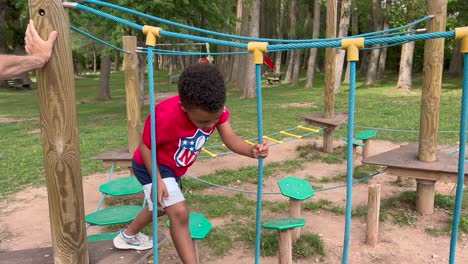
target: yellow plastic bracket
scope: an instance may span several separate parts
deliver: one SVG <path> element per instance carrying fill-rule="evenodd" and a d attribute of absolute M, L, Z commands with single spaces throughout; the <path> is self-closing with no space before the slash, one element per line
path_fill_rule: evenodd
<path fill-rule="evenodd" d="M 249 42 L 248 45 L 248 51 L 252 53 L 253 55 L 253 60 L 254 64 L 263 64 L 264 60 L 264 53 L 265 55 L 268 51 L 267 52 L 268 43 L 266 42 Z"/>
<path fill-rule="evenodd" d="M 342 43 L 341 47 L 347 51 L 347 61 L 359 61 L 359 49 L 364 47 L 364 38 L 346 38 L 348 39 L 344 39 L 340 42 Z"/>
<path fill-rule="evenodd" d="M 146 45 L 149 46 L 155 47 L 157 38 L 161 37 L 160 36 L 160 33 L 161 29 L 162 28 L 145 25 L 144 27 L 143 25 L 143 32 L 146 36 Z"/>
<path fill-rule="evenodd" d="M 457 40 L 461 40 L 461 52 L 464 53 L 468 53 L 468 27 L 461 27 L 455 29 L 455 39 Z"/>

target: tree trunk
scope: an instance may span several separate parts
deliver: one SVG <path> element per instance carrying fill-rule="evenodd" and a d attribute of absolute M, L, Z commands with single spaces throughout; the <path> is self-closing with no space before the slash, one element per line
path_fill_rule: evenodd
<path fill-rule="evenodd" d="M 97 58 L 96 54 L 95 45 L 93 45 L 93 74 L 95 75 L 97 72 Z"/>
<path fill-rule="evenodd" d="M 138 59 L 138 68 L 139 80 L 138 82 L 139 86 L 138 88 L 140 92 L 140 107 L 142 108 L 144 107 L 145 85 L 146 84 L 145 79 L 146 59 L 146 55 L 142 53 L 137 53 Z M 161 61 L 162 59 L 165 56 L 161 56 Z"/>
<path fill-rule="evenodd" d="M 402 45 L 399 74 L 398 79 L 397 85 L 397 89 L 400 89 L 407 90 L 411 89 L 412 83 L 412 72 L 413 56 L 414 52 L 415 42 L 410 42 Z"/>
<path fill-rule="evenodd" d="M 326 50 L 325 67 L 325 97 L 324 118 L 334 118 L 334 110 L 335 98 L 334 94 L 335 70 L 335 48 L 327 48 Z M 336 38 L 337 16 L 337 0 L 327 0 L 327 13 L 326 38 Z M 326 146 L 325 141 L 329 143 L 333 140 L 324 141 L 324 149 L 326 153 L 332 149 L 331 143 L 329 146 Z M 331 132 L 323 137 L 330 139 Z"/>
<path fill-rule="evenodd" d="M 283 33 L 283 25 L 284 21 L 283 16 L 284 18 L 285 4 L 285 0 L 280 0 L 280 6 L 278 16 L 278 22 L 276 26 L 277 37 L 278 39 L 282 39 Z M 281 64 L 282 56 L 282 52 L 278 52 L 276 53 L 275 62 L 275 70 L 274 70 L 276 74 L 280 74 L 281 70 Z"/>
<path fill-rule="evenodd" d="M 120 53 L 119 51 L 115 51 L 115 57 L 114 70 L 116 71 L 120 71 Z"/>
<path fill-rule="evenodd" d="M 358 6 L 356 2 L 357 1 L 351 1 L 351 27 L 352 35 L 354 36 L 358 35 L 358 14 L 359 16 L 358 10 Z M 348 61 L 345 76 L 343 82 L 343 84 L 349 84 L 350 82 L 350 64 Z"/>
<path fill-rule="evenodd" d="M 341 0 L 341 11 L 339 28 L 337 37 L 347 37 L 348 33 L 350 18 L 350 11 L 351 5 L 350 0 Z M 340 92 L 341 81 L 345 56 L 346 51 L 342 49 L 337 49 L 335 56 L 335 81 L 334 86 L 335 84 L 334 93 L 336 94 Z"/>
<path fill-rule="evenodd" d="M 237 87 L 238 85 L 239 87 L 239 71 L 240 67 L 239 64 L 241 60 L 241 55 L 233 55 L 232 67 L 230 72 L 229 75 L 229 79 L 230 83 Z M 240 35 L 241 34 L 242 22 L 241 24 L 242 19 L 243 7 L 243 0 L 237 0 L 236 13 L 235 33 L 236 35 Z M 235 49 L 232 51 L 240 51 L 240 49 Z"/>
<path fill-rule="evenodd" d="M 107 100 L 111 98 L 110 95 L 110 85 L 109 87 L 110 76 L 111 60 L 109 55 L 101 55 L 100 74 L 99 88 L 98 95 L 98 100 Z"/>
<path fill-rule="evenodd" d="M 309 89 L 313 87 L 313 82 L 314 72 L 316 64 L 317 50 L 316 48 L 311 48 L 310 51 L 307 70 L 306 83 L 305 88 Z M 313 29 L 312 38 L 315 39 L 319 38 L 320 26 L 320 0 L 315 0 L 314 3 L 314 14 Z"/>
<path fill-rule="evenodd" d="M 452 48 L 452 51 L 450 63 L 448 73 L 449 74 L 453 76 L 461 76 L 463 69 L 463 56 L 461 52 L 460 41 L 454 41 Z"/>
<path fill-rule="evenodd" d="M 256 85 L 255 81 L 256 79 L 255 72 L 256 74 L 255 65 L 253 62 L 252 55 L 248 56 L 249 62 L 245 66 L 246 70 L 246 74 L 244 77 L 245 82 L 241 90 L 241 98 L 256 98 Z M 259 34 L 259 20 L 260 4 L 260 0 L 253 0 L 252 6 L 249 15 L 249 21 L 250 27 L 249 36 L 258 38 Z"/>
<path fill-rule="evenodd" d="M 380 50 L 378 49 L 373 49 L 371 51 L 368 68 L 367 71 L 367 76 L 365 84 L 367 86 L 374 85 L 377 79 L 378 61 L 379 63 Z M 373 19 L 374 31 L 378 31 L 382 30 L 381 5 L 381 1 L 379 0 L 373 0 Z M 376 48 L 381 45 L 378 45 L 374 46 Z"/>
<path fill-rule="evenodd" d="M 385 74 L 385 70 L 387 54 L 387 48 L 380 50 L 380 54 L 379 63 L 377 74 L 377 79 L 383 79 Z M 390 13 L 391 9 L 391 0 L 387 0 L 386 3 L 386 10 L 385 15 L 383 18 L 383 28 L 384 30 L 389 29 L 390 25 L 389 26 L 389 21 L 388 14 Z M 387 45 L 387 43 L 385 43 L 381 45 Z"/>
<path fill-rule="evenodd" d="M 289 37 L 291 39 L 296 39 L 296 28 L 297 16 L 296 12 L 297 6 L 297 0 L 290 0 L 290 14 Z M 292 77 L 294 65 L 296 58 L 296 54 L 299 53 L 298 50 L 291 50 L 287 53 L 291 54 L 289 56 L 287 71 L 283 82 L 287 84 L 292 82 Z"/>

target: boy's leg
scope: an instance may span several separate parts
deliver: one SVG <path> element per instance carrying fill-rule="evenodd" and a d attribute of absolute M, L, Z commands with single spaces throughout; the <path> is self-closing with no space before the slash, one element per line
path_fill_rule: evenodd
<path fill-rule="evenodd" d="M 197 259 L 195 251 L 195 246 L 190 234 L 189 225 L 189 210 L 185 202 L 185 201 L 180 202 L 165 208 L 165 210 L 171 222 L 170 230 L 171 236 L 179 256 L 184 264 L 188 264 L 197 263 Z"/>
<path fill-rule="evenodd" d="M 189 228 L 189 209 L 186 204 L 184 197 L 175 178 L 173 176 L 168 178 L 162 178 L 165 184 L 169 195 L 168 199 L 163 199 L 162 203 L 171 223 L 170 230 L 171 236 L 180 258 L 184 264 L 196 264 L 197 260 L 194 243 L 191 236 Z"/>
<path fill-rule="evenodd" d="M 143 228 L 152 222 L 152 211 L 150 211 L 148 206 L 145 206 L 140 212 L 137 216 L 128 226 L 125 231 L 125 235 L 132 236 L 138 234 Z M 161 211 L 158 211 L 158 217 L 165 215 L 165 212 Z"/>

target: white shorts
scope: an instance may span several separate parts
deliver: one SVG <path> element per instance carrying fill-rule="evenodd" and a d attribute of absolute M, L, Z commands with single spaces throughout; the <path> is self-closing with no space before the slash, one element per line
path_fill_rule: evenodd
<path fill-rule="evenodd" d="M 175 178 L 170 177 L 172 178 L 164 178 L 161 180 L 165 183 L 169 196 L 167 199 L 163 197 L 162 199 L 162 203 L 163 207 L 162 208 L 158 208 L 158 210 L 162 210 L 165 208 L 173 205 L 180 202 L 185 201 L 185 199 L 180 189 L 178 184 L 175 179 Z M 151 196 L 152 187 L 152 183 L 150 183 L 142 186 L 145 194 L 145 198 L 151 211 L 153 207 Z"/>

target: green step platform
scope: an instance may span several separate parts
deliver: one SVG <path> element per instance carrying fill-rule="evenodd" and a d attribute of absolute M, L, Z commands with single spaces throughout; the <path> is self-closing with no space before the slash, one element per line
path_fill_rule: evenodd
<path fill-rule="evenodd" d="M 283 219 L 278 219 L 270 221 L 265 222 L 262 226 L 266 229 L 272 229 L 281 231 L 291 229 L 298 227 L 303 227 L 305 224 L 305 219 L 293 218 L 281 218 Z"/>
<path fill-rule="evenodd" d="M 190 213 L 189 220 L 189 229 L 193 240 L 194 239 L 204 239 L 212 229 L 212 225 L 209 221 L 203 214 L 197 213 Z M 168 228 L 169 226 L 170 228 L 170 220 L 168 220 L 166 224 Z"/>
<path fill-rule="evenodd" d="M 89 235 L 87 238 L 89 243 L 97 242 L 102 241 L 107 241 L 112 240 L 120 233 L 118 232 L 114 232 L 112 233 L 105 233 Z"/>
<path fill-rule="evenodd" d="M 123 224 L 128 223 L 135 219 L 135 218 L 142 209 L 142 206 L 128 205 L 123 206 L 119 206 L 106 208 L 87 215 L 86 214 L 85 221 L 91 225 L 104 226 L 119 224 Z"/>
<path fill-rule="evenodd" d="M 364 147 L 365 145 L 364 143 L 357 141 L 353 139 L 353 145 L 358 146 Z M 348 139 L 345 137 L 343 137 L 342 140 L 346 142 L 348 142 Z"/>
<path fill-rule="evenodd" d="M 360 132 L 356 134 L 356 139 L 363 140 L 367 140 L 375 138 L 377 134 L 377 130 L 366 130 L 361 132 Z"/>
<path fill-rule="evenodd" d="M 114 196 L 120 196 L 131 195 L 139 193 L 143 191 L 142 185 L 140 184 L 136 178 L 132 176 L 130 177 L 119 178 L 114 180 L 113 180 L 101 185 L 99 188 L 99 191 L 107 195 Z"/>
<path fill-rule="evenodd" d="M 312 187 L 309 182 L 303 179 L 297 178 L 292 176 L 288 176 L 278 181 L 278 185 L 282 194 L 287 197 L 290 198 L 301 201 L 312 197 L 315 193 Z"/>

